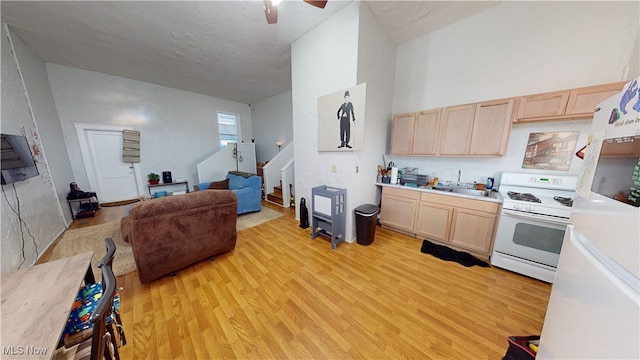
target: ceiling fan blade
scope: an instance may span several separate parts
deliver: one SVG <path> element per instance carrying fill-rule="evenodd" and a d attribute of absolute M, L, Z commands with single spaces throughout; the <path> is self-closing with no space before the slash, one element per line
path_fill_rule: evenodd
<path fill-rule="evenodd" d="M 305 2 L 316 7 L 323 9 L 326 5 L 327 1 L 317 0 L 304 0 L 304 2 Z"/>
<path fill-rule="evenodd" d="M 264 0 L 264 8 L 266 19 L 268 24 L 273 24 L 277 23 L 277 7 L 272 4 L 271 0 Z"/>

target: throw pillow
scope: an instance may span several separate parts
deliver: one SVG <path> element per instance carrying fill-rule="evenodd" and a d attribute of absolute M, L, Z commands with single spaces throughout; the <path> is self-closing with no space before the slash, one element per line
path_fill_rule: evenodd
<path fill-rule="evenodd" d="M 229 179 L 226 179 L 222 181 L 211 182 L 211 183 L 208 188 L 209 189 L 223 189 L 228 190 L 229 188 Z"/>

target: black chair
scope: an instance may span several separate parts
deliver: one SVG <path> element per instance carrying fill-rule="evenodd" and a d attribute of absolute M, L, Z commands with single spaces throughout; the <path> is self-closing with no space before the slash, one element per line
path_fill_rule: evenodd
<path fill-rule="evenodd" d="M 106 252 L 104 257 L 103 257 L 98 265 L 98 268 L 102 268 L 105 264 L 111 267 L 112 267 L 113 261 L 115 256 L 116 246 L 112 239 L 110 238 L 105 238 L 104 240 L 106 247 Z"/>
<path fill-rule="evenodd" d="M 113 305 L 113 301 L 116 291 L 116 280 L 110 265 L 104 264 L 101 268 L 102 276 L 103 294 L 98 303 L 95 310 L 91 315 L 89 320 L 93 325 L 91 338 L 86 340 L 78 345 L 74 359 L 82 359 L 99 360 L 103 358 L 110 360 L 119 360 L 118 346 L 116 346 L 113 332 L 108 329 L 108 318 L 112 311 Z"/>
<path fill-rule="evenodd" d="M 120 346 L 124 346 L 126 343 L 126 339 L 120 315 L 119 306 L 119 296 L 117 292 L 119 290 L 123 290 L 120 288 L 115 290 L 117 295 L 118 303 L 113 306 L 113 313 L 115 324 L 113 320 L 109 321 L 109 327 L 115 327 L 110 330 L 114 333 L 118 331 L 120 342 L 121 342 Z M 113 266 L 113 261 L 115 257 L 116 248 L 115 244 L 111 238 L 105 238 L 104 241 L 106 245 L 106 252 L 104 257 L 103 257 L 98 265 L 98 268 L 102 268 L 104 265 L 108 265 L 111 269 Z M 114 297 L 115 302 L 116 297 Z"/>
<path fill-rule="evenodd" d="M 86 313 L 83 308 L 89 306 L 97 306 L 93 300 L 100 293 L 104 292 L 104 283 L 95 283 L 93 284 L 86 284 L 80 289 L 76 299 L 76 304 L 69 318 L 69 324 L 79 324 L 75 329 L 65 329 L 65 333 L 63 336 L 63 343 L 66 349 L 76 345 L 92 336 L 91 321 L 83 321 L 77 318 L 82 313 Z M 113 312 L 108 320 L 107 326 L 110 332 L 114 337 L 113 341 L 116 342 L 115 335 L 117 331 L 121 347 L 126 344 L 126 339 L 119 312 L 119 296 L 117 292 L 112 296 Z M 103 268 L 107 266 L 111 269 L 115 254 L 116 248 L 115 244 L 111 238 L 105 238 L 106 250 L 105 255 L 98 264 L 98 268 Z"/>

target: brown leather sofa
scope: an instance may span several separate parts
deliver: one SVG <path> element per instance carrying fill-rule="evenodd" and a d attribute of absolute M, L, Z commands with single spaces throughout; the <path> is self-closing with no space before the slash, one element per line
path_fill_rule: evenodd
<path fill-rule="evenodd" d="M 147 283 L 207 258 L 233 250 L 236 244 L 237 198 L 231 190 L 208 190 L 154 199 L 138 203 L 131 208 L 128 215 L 121 219 L 121 229 L 124 241 L 131 243 L 139 278 L 142 283 Z"/>

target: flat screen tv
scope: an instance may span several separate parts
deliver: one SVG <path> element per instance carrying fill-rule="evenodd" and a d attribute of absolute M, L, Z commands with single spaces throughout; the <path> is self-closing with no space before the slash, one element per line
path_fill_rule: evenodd
<path fill-rule="evenodd" d="M 1 174 L 1 182 L 3 185 L 27 179 L 38 175 L 38 171 L 28 143 L 26 137 L 21 135 L 0 134 L 1 142 L 0 170 Z"/>

